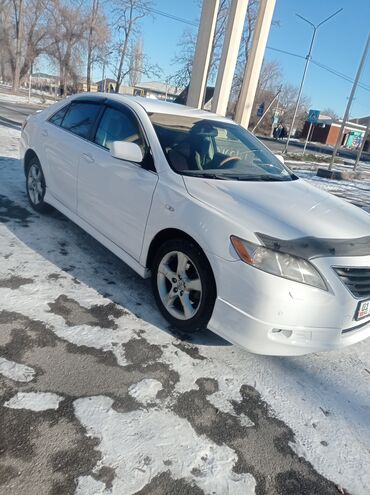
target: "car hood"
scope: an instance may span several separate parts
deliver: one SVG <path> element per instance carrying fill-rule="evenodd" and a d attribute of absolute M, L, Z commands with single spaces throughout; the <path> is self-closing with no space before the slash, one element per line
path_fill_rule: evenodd
<path fill-rule="evenodd" d="M 228 218 L 238 231 L 234 232 L 235 235 L 247 235 L 252 240 L 250 236 L 254 233 L 259 233 L 280 239 L 294 239 L 304 237 L 311 237 L 331 239 L 354 239 L 370 235 L 370 215 L 363 210 L 311 185 L 302 179 L 284 182 L 256 182 L 208 179 L 184 176 L 185 185 L 190 195 L 209 206 L 223 216 Z"/>

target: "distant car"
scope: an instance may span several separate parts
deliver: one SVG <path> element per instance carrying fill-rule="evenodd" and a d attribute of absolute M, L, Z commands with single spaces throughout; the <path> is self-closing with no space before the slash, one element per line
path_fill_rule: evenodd
<path fill-rule="evenodd" d="M 317 189 L 298 177 L 250 133 L 230 120 L 210 113 L 166 102 L 118 95 L 98 95 L 86 94 L 61 101 L 28 119 L 22 133 L 21 148 L 29 200 L 36 212 L 46 212 L 51 204 L 98 240 L 143 277 L 152 277 L 154 295 L 160 311 L 173 327 L 192 332 L 205 327 L 255 353 L 281 355 L 295 355 L 340 348 L 361 341 L 370 335 L 370 216 L 359 208 Z"/>

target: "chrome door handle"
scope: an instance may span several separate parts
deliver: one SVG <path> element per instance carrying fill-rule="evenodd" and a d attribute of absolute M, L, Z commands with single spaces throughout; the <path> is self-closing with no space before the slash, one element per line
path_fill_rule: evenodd
<path fill-rule="evenodd" d="M 48 135 L 48 133 L 46 129 L 43 129 L 41 133 L 43 135 L 41 136 L 47 137 Z"/>
<path fill-rule="evenodd" d="M 84 153 L 82 155 L 84 159 L 88 162 L 93 163 L 95 161 L 93 157 L 90 154 Z"/>

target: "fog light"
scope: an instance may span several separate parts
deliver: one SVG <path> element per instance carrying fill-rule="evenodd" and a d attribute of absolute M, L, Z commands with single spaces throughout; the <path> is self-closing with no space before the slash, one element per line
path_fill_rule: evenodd
<path fill-rule="evenodd" d="M 291 337 L 291 336 L 293 332 L 289 330 L 282 330 L 282 334 L 287 338 Z"/>
<path fill-rule="evenodd" d="M 272 328 L 272 333 L 275 334 L 279 334 L 283 335 L 287 338 L 290 338 L 293 332 L 294 331 L 279 329 L 274 328 L 273 330 Z"/>

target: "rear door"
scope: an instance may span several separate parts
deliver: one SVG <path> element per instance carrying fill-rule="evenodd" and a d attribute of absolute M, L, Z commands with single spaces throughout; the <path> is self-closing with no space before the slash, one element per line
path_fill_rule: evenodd
<path fill-rule="evenodd" d="M 99 102 L 75 100 L 52 116 L 43 126 L 41 130 L 44 160 L 46 164 L 46 179 L 48 190 L 54 197 L 70 210 L 76 212 L 77 210 L 77 172 L 79 159 L 82 151 L 88 142 L 97 118 L 103 106 Z"/>
<path fill-rule="evenodd" d="M 144 233 L 153 195 L 158 178 L 154 168 L 149 146 L 139 121 L 130 109 L 121 104 L 113 105 L 106 106 L 96 130 L 92 143 L 80 155 L 78 182 L 78 214 L 117 245 L 138 260 L 140 256 Z M 134 142 L 140 146 L 145 157 L 142 164 L 117 159 L 112 157 L 109 150 L 113 141 L 125 141 Z"/>

